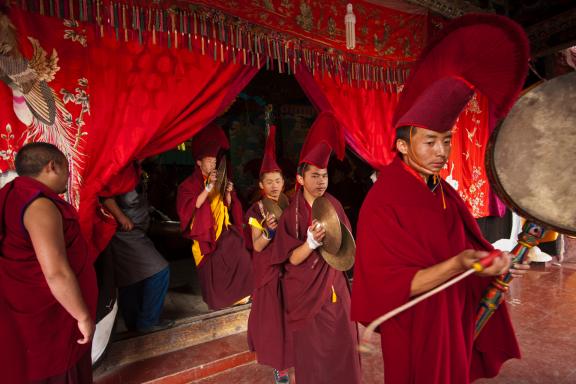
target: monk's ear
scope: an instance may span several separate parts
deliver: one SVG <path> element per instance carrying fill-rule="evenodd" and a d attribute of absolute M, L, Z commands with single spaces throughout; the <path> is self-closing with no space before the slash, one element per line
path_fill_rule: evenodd
<path fill-rule="evenodd" d="M 397 139 L 396 142 L 396 147 L 397 151 L 403 155 L 407 155 L 408 153 L 408 145 L 405 141 L 401 139 Z"/>
<path fill-rule="evenodd" d="M 262 191 L 264 189 L 264 185 L 263 184 L 260 180 L 259 183 L 259 187 Z"/>
<path fill-rule="evenodd" d="M 57 170 L 57 165 L 55 161 L 54 160 L 50 160 L 46 165 L 44 168 L 47 172 L 56 172 Z"/>
<path fill-rule="evenodd" d="M 196 165 L 199 167 L 201 167 L 202 162 L 200 161 L 202 160 L 196 160 Z"/>
<path fill-rule="evenodd" d="M 302 176 L 300 175 L 296 175 L 296 179 L 298 183 L 302 186 L 304 185 L 304 180 Z"/>

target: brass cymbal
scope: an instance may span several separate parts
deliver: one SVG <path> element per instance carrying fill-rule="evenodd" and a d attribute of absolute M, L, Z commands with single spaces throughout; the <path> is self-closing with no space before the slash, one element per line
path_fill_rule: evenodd
<path fill-rule="evenodd" d="M 216 197 L 219 193 L 223 198 L 225 195 L 227 180 L 226 157 L 222 157 L 218 166 L 217 173 L 217 178 L 214 186 L 209 194 L 211 198 Z"/>
<path fill-rule="evenodd" d="M 340 249 L 342 241 L 342 232 L 339 219 L 336 211 L 331 202 L 326 197 L 319 197 L 314 200 L 312 207 L 312 218 L 318 221 L 325 228 L 326 234 L 323 240 L 323 245 L 320 247 L 332 254 L 336 254 Z"/>
<path fill-rule="evenodd" d="M 285 210 L 289 205 L 289 198 L 283 193 L 282 192 L 279 198 L 278 203 L 278 204 L 282 210 Z"/>
<path fill-rule="evenodd" d="M 356 247 L 354 238 L 348 228 L 342 223 L 340 223 L 342 234 L 342 243 L 339 251 L 334 254 L 328 252 L 321 247 L 320 249 L 320 253 L 326 262 L 335 269 L 341 271 L 346 271 L 352 268 L 355 258 Z"/>
<path fill-rule="evenodd" d="M 283 210 L 283 209 L 279 204 L 279 203 L 272 199 L 266 197 L 262 199 L 262 203 L 266 212 L 272 214 L 278 219 L 279 219 L 282 214 Z"/>

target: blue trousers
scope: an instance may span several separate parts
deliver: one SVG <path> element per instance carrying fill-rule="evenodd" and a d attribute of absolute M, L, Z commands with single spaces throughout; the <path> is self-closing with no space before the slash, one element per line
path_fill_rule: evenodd
<path fill-rule="evenodd" d="M 159 272 L 143 280 L 128 286 L 119 288 L 119 306 L 123 316 L 126 326 L 130 330 L 137 330 L 142 331 L 158 324 L 163 307 L 165 297 L 168 289 L 170 272 L 168 266 Z"/>

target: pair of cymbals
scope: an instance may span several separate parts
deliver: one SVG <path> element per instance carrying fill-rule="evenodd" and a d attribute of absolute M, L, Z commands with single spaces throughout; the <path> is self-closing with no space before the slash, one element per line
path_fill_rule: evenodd
<path fill-rule="evenodd" d="M 316 198 L 312 206 L 312 217 L 325 227 L 326 234 L 323 240 L 323 244 L 319 249 L 321 255 L 328 264 L 335 269 L 341 271 L 346 271 L 353 267 L 356 248 L 354 239 L 348 228 L 339 220 L 336 210 L 330 201 L 324 197 Z"/>

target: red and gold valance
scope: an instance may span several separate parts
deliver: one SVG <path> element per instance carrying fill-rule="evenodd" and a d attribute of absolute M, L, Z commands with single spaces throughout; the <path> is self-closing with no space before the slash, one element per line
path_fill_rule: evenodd
<path fill-rule="evenodd" d="M 235 61 L 238 55 L 243 64 L 274 69 L 280 72 L 293 73 L 301 62 L 312 72 L 327 73 L 348 84 L 365 87 L 390 87 L 403 83 L 411 62 L 415 60 L 425 43 L 429 26 L 428 15 L 424 13 L 415 14 L 377 6 L 363 1 L 355 3 L 357 47 L 353 50 L 346 50 L 344 23 L 347 1 L 339 0 L 324 1 L 308 0 L 187 0 L 157 1 L 131 0 L 20 0 L 14 1 L 27 11 L 68 19 L 74 19 L 98 24 L 101 35 L 113 35 L 119 40 L 145 42 L 150 41 L 163 46 L 200 51 L 218 61 Z"/>

